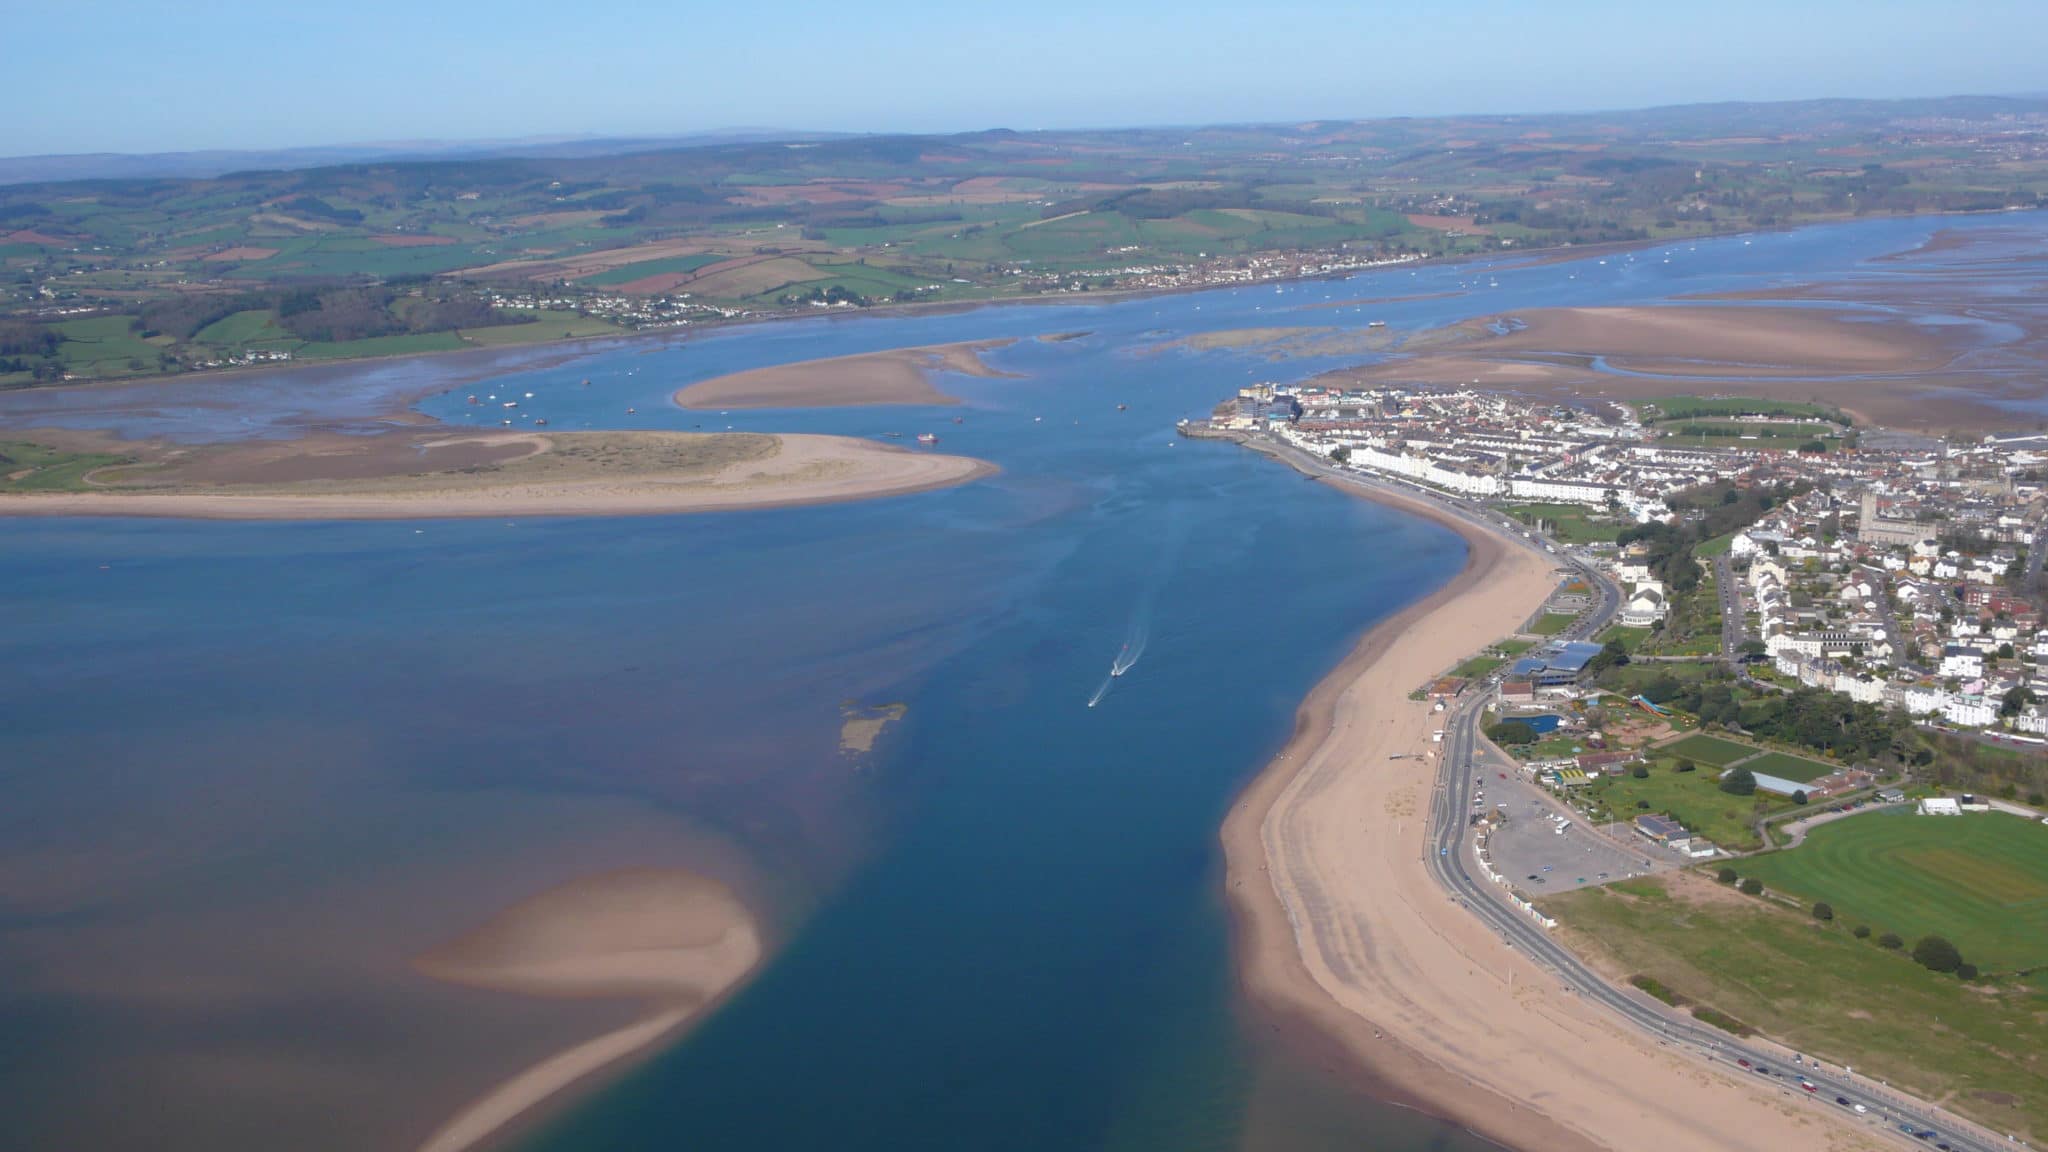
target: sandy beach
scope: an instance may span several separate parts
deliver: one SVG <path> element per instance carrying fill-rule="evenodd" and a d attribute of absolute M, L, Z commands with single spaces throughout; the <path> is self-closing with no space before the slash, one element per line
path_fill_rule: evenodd
<path fill-rule="evenodd" d="M 691 409 L 849 406 L 883 404 L 953 404 L 959 401 L 936 388 L 932 374 L 942 371 L 989 378 L 1011 375 L 986 365 L 981 354 L 1011 344 L 1012 340 L 998 339 L 906 348 L 805 361 L 738 372 L 701 381 L 679 390 L 673 398 L 679 406 Z"/>
<path fill-rule="evenodd" d="M 460 1111 L 420 1145 L 420 1152 L 459 1152 L 482 1141 L 570 1087 L 641 1052 L 696 1018 L 740 983 L 760 961 L 764 948 L 753 916 L 728 888 L 708 879 L 678 870 L 635 870 L 587 878 L 546 891 L 504 911 L 482 925 L 420 958 L 415 967 L 425 975 L 452 983 L 535 996 L 577 998 L 630 997 L 648 1002 L 646 1017 L 581 1043 L 517 1073 Z"/>
<path fill-rule="evenodd" d="M 1445 523 L 1468 540 L 1469 564 L 1450 584 L 1371 631 L 1300 707 L 1293 737 L 1235 804 L 1223 828 L 1228 890 L 1238 928 L 1240 976 L 1253 1001 L 1280 1023 L 1333 1043 L 1379 1088 L 1522 1152 L 1653 1148 L 1710 1151 L 1877 1147 L 1873 1137 L 1808 1108 L 1798 1108 L 1658 1045 L 1568 993 L 1434 885 L 1424 861 L 1427 812 L 1437 773 L 1430 734 L 1443 718 L 1406 694 L 1448 665 L 1516 629 L 1544 599 L 1554 582 L 1552 559 L 1451 520 L 1421 500 L 1391 495 L 1372 497 Z"/>
<path fill-rule="evenodd" d="M 899 495 L 958 485 L 994 473 L 994 465 L 970 458 L 908 450 L 856 438 L 834 436 L 670 433 L 473 433 L 436 429 L 370 438 L 338 436 L 149 454 L 141 464 L 99 469 L 86 480 L 100 490 L 0 495 L 0 516 L 148 516 L 217 519 L 401 519 L 521 516 L 651 515 L 818 504 Z"/>

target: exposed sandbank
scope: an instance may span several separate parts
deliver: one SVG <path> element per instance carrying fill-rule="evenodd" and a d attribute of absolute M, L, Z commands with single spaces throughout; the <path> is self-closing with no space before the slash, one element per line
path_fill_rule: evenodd
<path fill-rule="evenodd" d="M 1427 815 L 1436 771 L 1430 731 L 1442 718 L 1406 693 L 1457 660 L 1517 628 L 1553 588 L 1553 560 L 1446 518 L 1440 510 L 1402 495 L 1373 496 L 1459 530 L 1471 549 L 1467 566 L 1451 584 L 1374 629 L 1302 704 L 1291 741 L 1234 805 L 1223 828 L 1228 890 L 1238 926 L 1241 978 L 1255 1002 L 1284 1019 L 1310 1025 L 1396 1094 L 1522 1152 L 1662 1148 L 1701 1151 L 1866 1147 L 1870 1138 L 1676 1055 L 1568 993 L 1436 886 L 1425 865 Z"/>
<path fill-rule="evenodd" d="M 884 404 L 951 404 L 959 402 L 933 385 L 933 373 L 943 371 L 978 377 L 1003 377 L 1011 375 L 986 365 L 980 354 L 1014 343 L 1006 338 L 889 350 L 811 360 L 738 372 L 694 383 L 676 392 L 674 401 L 683 408 L 827 407 Z"/>
<path fill-rule="evenodd" d="M 1956 335 L 1884 316 L 1820 307 L 1775 307 L 1732 303 L 1531 310 L 1462 322 L 1413 337 L 1399 349 L 1412 355 L 1322 375 L 1320 382 L 1483 388 L 1580 399 L 1635 400 L 1702 392 L 1817 401 L 1860 413 L 1883 425 L 1910 429 L 1997 424 L 1999 411 L 1970 397 L 1946 396 L 1943 406 L 1928 405 L 1929 393 L 1969 386 L 1968 373 L 1957 364 L 1967 350 Z"/>
<path fill-rule="evenodd" d="M 545 997 L 632 997 L 646 1000 L 651 1008 L 644 1019 L 574 1046 L 518 1073 L 460 1111 L 421 1145 L 421 1152 L 458 1152 L 490 1136 L 538 1105 L 593 1074 L 626 1060 L 693 1020 L 745 978 L 762 958 L 763 944 L 754 918 L 729 889 L 702 876 L 675 870 L 635 870 L 587 878 L 549 890 L 505 910 L 481 926 L 418 959 L 420 972 L 451 983 Z"/>
<path fill-rule="evenodd" d="M 990 474 L 995 466 L 975 459 L 907 450 L 856 438 L 816 435 L 703 434 L 675 432 L 533 433 L 468 432 L 441 428 L 373 437 L 332 436 L 201 449 L 169 449 L 141 453 L 143 463 L 101 469 L 85 478 L 94 491 L 0 495 L 0 515 L 154 516 L 223 519 L 403 519 L 498 516 L 647 515 L 826 503 L 903 494 L 956 485 Z"/>
<path fill-rule="evenodd" d="M 1382 351 L 1394 346 L 1399 338 L 1391 329 L 1366 327 L 1300 326 L 1273 326 L 1221 330 L 1196 333 L 1163 342 L 1146 348 L 1146 353 L 1181 348 L 1197 351 L 1234 350 L 1260 353 L 1275 361 L 1298 357 L 1333 357 Z"/>

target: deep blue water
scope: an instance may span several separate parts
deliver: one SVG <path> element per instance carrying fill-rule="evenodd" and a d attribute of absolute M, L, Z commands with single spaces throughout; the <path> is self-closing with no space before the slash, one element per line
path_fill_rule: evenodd
<path fill-rule="evenodd" d="M 452 422 L 498 418 L 462 402 L 468 391 L 510 393 L 551 425 L 941 434 L 944 448 L 997 461 L 1001 475 L 957 490 L 840 506 L 675 518 L 296 525 L 0 520 L 0 670 L 0 1109 L 34 1147 L 245 1147 L 290 1123 L 299 1148 L 386 1147 L 432 1126 L 431 1069 L 467 1050 L 454 1038 L 571 1009 L 446 991 L 406 973 L 406 958 L 523 894 L 606 867 L 679 863 L 710 868 L 759 896 L 783 945 L 758 979 L 684 1043 L 552 1117 L 522 1140 L 528 1150 L 922 1148 L 1477 1147 L 1433 1122 L 1315 1085 L 1234 998 L 1215 831 L 1234 793 L 1286 734 L 1297 702 L 1361 631 L 1449 577 L 1464 555 L 1450 533 L 1344 496 L 1231 446 L 1178 440 L 1171 428 L 1251 379 L 1298 377 L 1327 364 L 1153 347 L 1196 330 L 1276 324 L 1420 327 L 1520 306 L 1628 302 L 1852 273 L 1941 227 L 2044 226 L 2039 216 L 1981 221 L 1880 221 L 1534 267 L 1462 265 L 1384 271 L 1348 280 L 1117 302 L 788 323 L 601 348 L 457 388 L 420 408 Z M 989 358 L 1017 378 L 947 380 L 963 406 L 695 414 L 666 404 L 677 386 L 742 367 L 998 335 L 1021 340 Z M 85 416 L 0 396 L 0 420 L 95 423 L 192 439 L 274 434 L 280 376 L 182 385 L 173 403 L 105 389 Z M 842 702 L 905 702 L 908 715 L 859 763 L 835 749 Z M 347 424 L 375 411 L 375 385 L 342 372 L 295 401 L 300 416 Z M 411 387 L 460 373 L 420 360 L 360 370 Z M 1093 709 L 1086 706 L 1119 651 L 1142 633 L 1144 654 Z M 1332 301 L 1441 292 L 1450 298 L 1328 307 Z"/>

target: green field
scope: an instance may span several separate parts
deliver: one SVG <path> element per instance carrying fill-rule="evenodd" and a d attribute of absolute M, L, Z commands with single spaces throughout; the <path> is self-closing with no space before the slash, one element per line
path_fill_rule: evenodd
<path fill-rule="evenodd" d="M 1752 746 L 1721 738 L 1702 734 L 1693 734 L 1661 747 L 1657 750 L 1660 755 L 1689 758 L 1700 764 L 1715 768 L 1722 768 L 1733 762 L 1755 754 L 1759 749 Z"/>
<path fill-rule="evenodd" d="M 600 318 L 565 312 L 550 312 L 507 308 L 507 312 L 537 316 L 537 322 L 530 324 L 507 324 L 460 330 L 460 337 L 469 343 L 485 346 L 498 346 L 567 338 L 583 338 L 624 333 L 625 329 Z"/>
<path fill-rule="evenodd" d="M 1653 422 L 1723 418 L 1751 415 L 1790 419 L 1808 418 L 1819 421 L 1835 421 L 1840 414 L 1837 410 L 1818 404 L 1751 397 L 1707 397 L 1688 395 L 1662 398 L 1642 404 L 1644 419 Z"/>
<path fill-rule="evenodd" d="M 1556 538 L 1567 543 L 1613 542 L 1625 526 L 1607 519 L 1584 505 L 1534 503 L 1501 506 L 1500 511 L 1525 524 L 1533 526 L 1542 522 Z"/>
<path fill-rule="evenodd" d="M 1745 423 L 1730 421 L 1686 421 L 1658 426 L 1663 439 L 1684 445 L 1697 447 L 1734 446 L 1747 442 L 1762 447 L 1784 450 L 1806 442 L 1818 440 L 1824 443 L 1840 435 L 1841 429 L 1833 424 L 1807 422 L 1784 424 Z"/>
<path fill-rule="evenodd" d="M 296 341 L 296 337 L 276 326 L 273 313 L 267 309 L 254 309 L 236 312 L 199 330 L 195 335 L 197 342 L 226 347 L 240 346 L 253 341 Z"/>
<path fill-rule="evenodd" d="M 1747 860 L 1742 870 L 1761 879 L 1768 888 L 1833 904 L 1839 921 L 1868 924 L 1875 933 L 1894 932 L 1909 941 L 1933 932 L 1956 942 L 1965 959 L 1988 971 L 2010 971 L 2048 965 L 2048 827 L 2004 813 L 1969 814 L 1959 818 L 1920 816 L 1887 810 L 1816 827 L 1798 848 Z"/>
<path fill-rule="evenodd" d="M 1650 775 L 1639 780 L 1627 772 L 1620 776 L 1605 776 L 1582 791 L 1584 796 L 1606 806 L 1608 818 L 1627 822 L 1642 814 L 1665 814 L 1721 847 L 1740 852 L 1763 846 L 1752 826 L 1758 819 L 1792 807 L 1791 802 L 1761 794 L 1754 797 L 1736 796 L 1720 791 L 1716 774 L 1705 767 L 1689 773 L 1677 773 L 1674 760 L 1661 758 L 1650 763 Z M 1601 814 L 1595 813 L 1590 818 L 1597 821 Z"/>
<path fill-rule="evenodd" d="M 722 255 L 699 254 L 632 263 L 580 278 L 576 283 L 588 287 L 612 287 L 655 275 L 690 272 L 730 258 Z"/>
<path fill-rule="evenodd" d="M 1632 654 L 1638 651 L 1651 635 L 1652 629 L 1645 627 L 1634 627 L 1616 624 L 1609 627 L 1595 637 L 1596 642 L 1604 644 L 1610 641 L 1618 640 L 1626 651 Z"/>
<path fill-rule="evenodd" d="M 1728 1012 L 1789 1046 L 1948 1106 L 1997 1130 L 2037 1140 L 2048 1131 L 2048 1062 L 2037 1057 L 2048 1050 L 2048 981 L 2012 979 L 1971 983 L 1925 970 L 1906 956 L 1854 938 L 1839 904 L 1832 925 L 1764 899 L 1694 901 L 1676 897 L 1663 879 L 1644 878 L 1563 894 L 1539 905 L 1562 922 L 1561 936 L 1575 949 L 1606 956 L 1621 973 L 1647 975 L 1690 1001 Z"/>
<path fill-rule="evenodd" d="M 14 441 L 0 441 L 0 492 L 61 491 L 82 488 L 84 475 L 96 468 L 121 462 L 124 458 L 112 455 L 64 452 L 33 443 Z"/>
<path fill-rule="evenodd" d="M 144 340 L 133 332 L 131 318 L 124 316 L 99 316 L 68 320 L 57 325 L 66 339 L 58 350 L 68 372 L 98 376 L 117 375 L 154 370 L 157 366 L 161 348 Z"/>
<path fill-rule="evenodd" d="M 1771 751 L 1757 758 L 1744 763 L 1743 767 L 1755 773 L 1769 775 L 1800 783 L 1806 783 L 1826 775 L 1835 770 L 1835 766 L 1822 762 L 1781 752 Z"/>
<path fill-rule="evenodd" d="M 1451 675 L 1471 679 L 1482 677 L 1505 663 L 1505 656 L 1481 655 L 1467 660 L 1452 671 Z"/>
<path fill-rule="evenodd" d="M 1537 618 L 1535 622 L 1528 630 L 1530 634 L 1540 636 L 1555 636 L 1567 630 L 1577 619 L 1576 614 L 1552 613 L 1546 612 Z"/>

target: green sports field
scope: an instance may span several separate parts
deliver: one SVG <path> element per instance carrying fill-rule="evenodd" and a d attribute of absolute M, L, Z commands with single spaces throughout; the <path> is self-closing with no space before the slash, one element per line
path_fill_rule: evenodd
<path fill-rule="evenodd" d="M 1869 925 L 1873 933 L 1894 932 L 1910 942 L 1929 932 L 1945 936 L 1958 946 L 1966 960 L 1991 973 L 2048 965 L 2048 826 L 1996 812 L 1952 817 L 1920 816 L 1902 812 L 1878 812 L 1816 827 L 1799 848 L 1745 860 L 1739 869 L 1771 889 L 1833 906 L 1838 922 Z"/>
<path fill-rule="evenodd" d="M 1720 768 L 1754 754 L 1758 751 L 1755 747 L 1722 738 L 1700 734 L 1696 734 L 1657 748 L 1660 754 L 1691 759 L 1699 764 Z"/>
<path fill-rule="evenodd" d="M 1807 783 L 1834 771 L 1834 766 L 1815 760 L 1774 751 L 1744 763 L 1743 767 L 1755 773 L 1773 776 L 1799 783 Z"/>

